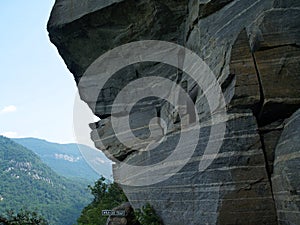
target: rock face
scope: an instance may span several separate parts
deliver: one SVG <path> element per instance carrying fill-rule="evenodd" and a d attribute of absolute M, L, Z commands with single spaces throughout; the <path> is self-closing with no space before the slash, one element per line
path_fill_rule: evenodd
<path fill-rule="evenodd" d="M 91 136 L 96 146 L 116 162 L 114 167 L 115 181 L 125 180 L 123 188 L 133 208 L 139 208 L 149 202 L 166 225 L 243 224 L 295 224 L 300 221 L 298 189 L 299 185 L 299 145 L 295 144 L 299 135 L 298 112 L 288 122 L 284 123 L 300 106 L 300 9 L 299 1 L 289 0 L 179 0 L 126 0 L 84 1 L 56 0 L 48 25 L 49 35 L 77 82 L 81 97 L 102 121 L 90 125 L 92 129 Z M 95 60 L 104 53 L 121 45 L 140 40 L 161 40 L 183 45 L 201 57 L 214 74 L 222 90 L 227 108 L 227 115 L 222 115 L 213 120 L 218 113 L 222 104 L 219 98 L 215 103 L 215 111 L 211 111 L 211 106 L 206 94 L 209 89 L 205 90 L 183 71 L 188 60 L 188 54 L 181 56 L 178 51 L 177 68 L 158 62 L 140 62 L 144 56 L 131 65 L 115 72 L 97 94 L 92 89 L 104 75 Z M 188 93 L 197 111 L 197 116 L 189 114 L 190 123 L 200 123 L 200 134 L 195 136 L 180 126 L 185 120 L 181 117 L 180 110 L 161 98 L 150 97 L 141 99 L 130 109 L 124 107 L 124 102 L 114 111 L 114 101 L 122 89 L 123 96 L 134 96 L 144 92 L 154 94 L 161 82 L 152 76 L 166 78 L 175 85 L 167 89 L 165 96 L 180 102 L 180 96 L 175 92 L 177 85 Z M 126 45 L 103 65 L 109 72 L 113 59 L 119 57 L 125 61 L 131 56 L 125 54 L 130 45 Z M 169 157 L 180 142 L 181 135 L 189 137 L 181 148 L 180 158 L 159 164 Z M 124 163 L 129 165 L 149 167 L 150 174 L 138 169 L 132 171 L 125 168 Z M 142 85 L 136 85 L 126 89 L 126 85 L 142 78 L 148 81 Z M 221 138 L 223 142 L 217 152 L 206 152 L 207 146 L 214 148 Z M 114 127 L 115 121 L 123 121 L 128 119 L 129 129 L 123 123 L 118 122 L 118 132 Z M 121 134 L 134 133 L 131 139 L 120 140 Z M 188 149 L 193 146 L 195 138 L 198 141 L 192 154 L 188 155 Z M 180 170 L 173 174 L 173 166 L 181 166 Z M 146 185 L 134 185 L 138 181 L 144 181 Z M 199 165 L 209 165 L 203 170 L 199 170 Z M 157 49 L 157 53 L 165 53 L 166 49 Z M 222 124 L 226 124 L 222 138 Z M 169 49 L 170 58 L 174 52 Z M 155 180 L 160 182 L 146 183 Z M 167 179 L 159 180 L 162 176 Z"/>
<path fill-rule="evenodd" d="M 276 206 L 278 214 L 278 220 L 280 224 L 298 224 L 299 222 L 300 196 L 299 197 L 300 178 L 299 174 L 300 158 L 299 149 L 300 141 L 299 136 L 300 128 L 300 110 L 298 110 L 290 119 L 286 121 L 285 126 L 280 138 L 276 147 L 275 152 L 274 172 L 272 176 L 273 188 L 274 195 L 276 202 Z"/>

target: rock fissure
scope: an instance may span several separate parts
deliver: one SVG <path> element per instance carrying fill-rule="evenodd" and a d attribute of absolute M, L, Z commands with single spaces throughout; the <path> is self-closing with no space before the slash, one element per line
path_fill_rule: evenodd
<path fill-rule="evenodd" d="M 258 111 L 256 115 L 257 120 L 258 124 L 260 124 L 261 116 L 263 112 L 263 106 L 265 102 L 265 97 L 264 90 L 261 77 L 257 63 L 254 52 L 252 55 L 254 66 L 255 69 L 258 82 L 260 97 L 259 103 L 258 106 Z"/>
<path fill-rule="evenodd" d="M 285 44 L 281 45 L 269 46 L 264 46 L 259 48 L 259 51 L 265 51 L 274 49 L 284 47 L 291 47 L 300 48 L 299 44 L 294 43 L 292 44 Z"/>

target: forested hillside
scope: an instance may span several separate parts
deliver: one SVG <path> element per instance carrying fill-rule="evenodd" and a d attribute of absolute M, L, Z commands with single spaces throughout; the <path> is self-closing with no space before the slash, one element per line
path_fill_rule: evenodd
<path fill-rule="evenodd" d="M 76 181 L 70 180 L 58 175 L 46 165 L 41 160 L 36 154 L 22 146 L 7 138 L 0 136 L 0 178 L 1 182 L 0 189 L 0 214 L 4 215 L 6 211 L 11 209 L 18 212 L 21 208 L 36 211 L 40 213 L 44 217 L 52 224 L 59 225 L 70 225 L 74 224 L 79 216 L 81 211 L 92 199 L 87 188 L 87 184 Z"/>
<path fill-rule="evenodd" d="M 97 167 L 97 171 L 100 171 L 103 176 L 110 179 L 112 173 L 111 164 L 110 162 L 101 151 L 93 149 L 87 146 L 73 143 L 67 144 L 62 144 L 54 143 L 39 139 L 35 138 L 20 138 L 12 140 L 31 150 L 39 156 L 43 162 L 47 164 L 50 168 L 60 175 L 64 176 L 68 178 L 83 179 L 88 180 L 91 184 L 100 178 L 100 175 L 96 172 L 92 168 L 87 162 L 81 152 L 93 159 L 88 162 L 94 164 L 91 166 Z"/>

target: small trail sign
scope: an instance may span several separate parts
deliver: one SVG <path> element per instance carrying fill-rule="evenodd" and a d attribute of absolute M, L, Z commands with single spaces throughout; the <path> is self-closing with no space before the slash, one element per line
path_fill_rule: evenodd
<path fill-rule="evenodd" d="M 102 216 L 119 216 L 121 217 L 126 215 L 126 214 L 125 210 L 102 210 Z"/>

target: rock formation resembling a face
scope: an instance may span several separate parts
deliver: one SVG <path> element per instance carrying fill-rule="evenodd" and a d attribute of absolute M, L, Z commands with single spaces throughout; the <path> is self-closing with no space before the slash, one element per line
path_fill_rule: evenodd
<path fill-rule="evenodd" d="M 297 184 L 299 177 L 296 165 L 299 161 L 299 147 L 287 144 L 285 140 L 292 142 L 298 133 L 297 124 L 297 113 L 291 116 L 300 107 L 300 54 L 299 47 L 300 33 L 299 2 L 292 0 L 262 0 L 189 0 L 138 0 L 75 1 L 65 0 L 56 0 L 48 26 L 51 41 L 55 44 L 70 70 L 74 75 L 81 97 L 102 120 L 92 126 L 92 137 L 96 146 L 117 162 L 114 168 L 115 176 L 123 163 L 136 166 L 148 166 L 150 173 L 146 176 L 142 177 L 147 185 L 123 185 L 124 190 L 134 208 L 139 208 L 149 201 L 166 225 L 198 224 L 281 224 L 285 221 L 300 221 L 299 214 Z M 136 49 L 113 52 L 121 46 L 134 46 L 128 43 L 153 40 L 181 45 L 203 60 L 218 82 L 229 115 L 217 117 L 216 123 L 211 123 L 213 116 L 206 89 L 197 84 L 197 79 L 184 72 L 183 67 L 189 63 L 188 57 L 178 58 L 173 67 L 160 62 L 147 62 L 147 55 L 136 54 Z M 177 86 L 186 92 L 197 112 L 189 121 L 199 123 L 200 131 L 198 135 L 189 134 L 184 146 L 177 153 L 182 157 L 164 164 L 164 160 L 170 156 L 180 141 L 180 135 L 184 119 L 180 108 L 155 94 L 159 92 L 157 88 L 163 83 L 160 79 L 168 79 L 174 87 L 165 86 L 169 94 L 181 102 L 175 91 Z M 99 67 L 99 71 L 114 72 L 105 82 L 100 92 L 88 92 L 99 84 L 93 81 L 105 79 L 91 68 L 97 68 L 97 58 L 111 50 L 111 59 Z M 127 181 L 133 181 L 143 171 L 136 169 L 130 172 L 122 171 Z M 222 143 L 218 152 L 209 154 L 204 150 L 209 146 L 215 146 L 221 138 Z M 214 125 L 225 123 L 225 135 L 223 139 L 221 132 L 213 133 Z M 121 135 L 129 131 L 134 135 L 119 140 L 113 128 L 114 124 Z M 190 156 L 187 151 L 193 143 L 197 140 L 194 152 Z M 119 94 L 127 90 L 130 95 L 124 94 L 121 103 L 116 100 Z M 211 162 L 203 171 L 199 170 L 199 163 Z M 127 63 L 133 57 L 137 61 L 119 70 L 120 66 Z M 150 184 L 146 182 L 162 176 L 167 178 Z M 172 174 L 172 167 L 182 165 L 180 170 Z M 161 168 L 170 168 L 166 171 L 150 165 L 161 163 Z M 212 104 L 217 106 L 222 105 L 221 97 Z M 138 99 L 133 106 L 126 101 L 133 99 Z M 156 49 L 158 58 L 165 48 Z M 119 57 L 123 59 L 116 65 L 114 60 Z M 150 47 L 144 44 L 144 52 L 149 51 Z M 123 124 L 124 112 L 129 115 Z M 293 116 L 285 125 L 283 120 Z M 202 79 L 206 79 L 205 75 L 198 75 Z M 148 82 L 138 83 L 142 79 Z M 156 56 L 152 50 L 151 56 Z M 89 79 L 83 78 L 87 74 Z M 141 94 L 148 93 L 146 97 Z"/>

